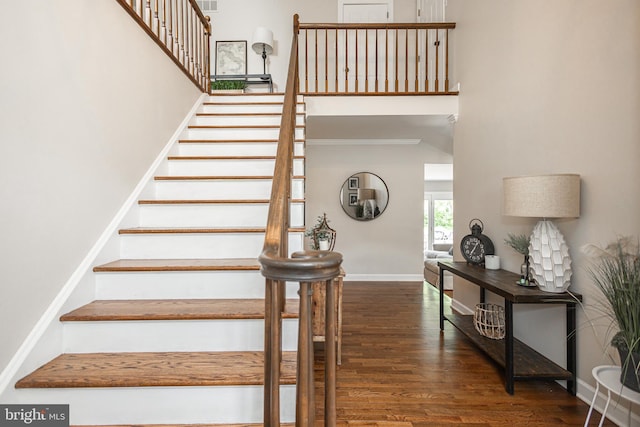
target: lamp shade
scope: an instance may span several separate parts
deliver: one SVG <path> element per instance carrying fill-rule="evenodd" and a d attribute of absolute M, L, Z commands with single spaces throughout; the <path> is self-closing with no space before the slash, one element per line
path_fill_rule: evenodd
<path fill-rule="evenodd" d="M 273 32 L 266 28 L 262 27 L 258 27 L 254 32 L 252 40 L 252 49 L 258 54 L 263 54 L 263 47 L 266 54 L 269 55 L 273 52 Z"/>
<path fill-rule="evenodd" d="M 357 190 L 357 196 L 358 200 L 371 200 L 375 199 L 375 189 L 362 188 Z"/>
<path fill-rule="evenodd" d="M 557 174 L 551 175 L 512 177 L 503 178 L 503 215 L 510 216 L 546 218 L 576 218 L 580 216 L 580 175 L 574 174 Z"/>

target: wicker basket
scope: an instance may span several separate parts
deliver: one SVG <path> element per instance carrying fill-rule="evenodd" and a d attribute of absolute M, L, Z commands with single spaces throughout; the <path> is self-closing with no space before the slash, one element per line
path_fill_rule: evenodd
<path fill-rule="evenodd" d="M 499 340 L 504 338 L 505 334 L 505 321 L 504 308 L 499 305 L 488 303 L 478 304 L 475 306 L 474 319 L 474 324 L 475 328 L 481 335 L 491 339 Z"/>

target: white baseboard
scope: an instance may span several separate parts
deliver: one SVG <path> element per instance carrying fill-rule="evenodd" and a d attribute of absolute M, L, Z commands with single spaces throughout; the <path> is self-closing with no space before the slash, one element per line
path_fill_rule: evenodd
<path fill-rule="evenodd" d="M 475 311 L 471 309 L 457 300 L 452 298 L 451 304 L 451 308 L 457 312 L 463 315 L 473 315 Z M 454 293 L 454 297 L 455 299 L 455 291 Z"/>
<path fill-rule="evenodd" d="M 202 94 L 195 103 L 175 132 L 147 171 L 138 183 L 131 194 L 93 246 L 45 311 L 0 375 L 0 396 L 4 395 L 8 388 L 13 382 L 21 367 L 27 360 L 45 334 L 58 319 L 58 317 L 66 302 L 76 290 L 84 277 L 91 272 L 94 265 L 101 253 L 106 248 L 131 209 L 135 207 L 138 199 L 153 177 L 162 162 L 166 160 L 168 154 L 189 122 L 200 106 L 206 94 Z"/>
<path fill-rule="evenodd" d="M 394 282 L 392 281 L 401 282 L 422 282 L 424 279 L 422 274 L 356 274 L 346 273 L 344 280 L 345 282 L 352 281 L 359 281 L 382 282 Z"/>

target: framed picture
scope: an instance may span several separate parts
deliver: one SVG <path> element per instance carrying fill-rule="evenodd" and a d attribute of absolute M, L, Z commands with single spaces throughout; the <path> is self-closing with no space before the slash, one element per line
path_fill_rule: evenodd
<path fill-rule="evenodd" d="M 348 181 L 348 189 L 358 189 L 359 187 L 359 177 L 350 177 Z"/>
<path fill-rule="evenodd" d="M 357 204 L 357 193 L 353 192 L 354 193 L 349 193 L 349 206 L 356 206 Z"/>
<path fill-rule="evenodd" d="M 247 53 L 247 40 L 244 41 L 216 41 L 216 64 L 215 75 L 246 75 Z"/>

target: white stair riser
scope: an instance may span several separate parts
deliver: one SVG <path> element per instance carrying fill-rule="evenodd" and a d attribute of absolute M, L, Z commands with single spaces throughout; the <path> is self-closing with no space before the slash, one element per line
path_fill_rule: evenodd
<path fill-rule="evenodd" d="M 187 180 L 160 180 L 155 182 L 156 200 L 230 200 L 269 199 L 272 188 L 272 179 L 237 179 Z M 292 182 L 292 190 L 291 194 L 293 199 L 300 199 L 304 198 L 304 183 L 302 179 L 294 179 Z"/>
<path fill-rule="evenodd" d="M 235 424 L 262 423 L 263 415 L 263 385 L 255 386 L 183 387 L 87 388 L 51 389 L 21 389 L 15 393 L 16 401 L 2 403 L 31 404 L 35 402 L 45 402 L 49 404 L 70 404 L 70 424 L 76 425 L 187 424 Z M 295 422 L 295 386 L 280 386 L 281 418 L 282 422 Z"/>
<path fill-rule="evenodd" d="M 266 227 L 269 206 L 267 202 L 259 204 L 185 204 L 141 205 L 139 212 L 140 227 L 194 227 L 257 226 Z M 304 227 L 304 204 L 296 203 L 291 206 L 290 217 L 290 225 L 294 227 Z"/>
<path fill-rule="evenodd" d="M 272 176 L 274 172 L 275 160 L 267 159 L 259 159 L 255 160 L 247 159 L 241 159 L 217 160 L 213 160 L 173 160 L 169 161 L 168 172 L 169 176 L 265 176 L 263 175 Z M 293 175 L 304 175 L 304 159 L 294 159 L 293 170 Z"/>
<path fill-rule="evenodd" d="M 234 319 L 232 320 L 189 320 L 121 321 L 89 321 L 64 323 L 64 353 L 120 352 L 172 352 L 195 351 L 263 351 L 265 327 L 263 319 Z M 284 351 L 296 351 L 298 319 L 283 319 L 282 342 Z"/>
<path fill-rule="evenodd" d="M 211 94 L 203 101 L 207 103 L 212 102 L 239 103 L 237 102 L 243 102 L 259 103 L 270 102 L 284 102 L 284 93 L 263 93 L 259 95 L 249 93 L 238 96 L 239 95 L 219 94 Z M 304 95 L 297 95 L 297 102 L 301 103 L 304 102 Z"/>
<path fill-rule="evenodd" d="M 226 104 L 218 104 L 216 105 L 203 105 L 199 112 L 204 113 L 232 113 L 230 114 L 239 113 L 275 113 L 282 114 L 283 104 L 248 104 L 244 105 Z M 298 104 L 296 107 L 296 113 L 305 113 L 305 104 Z"/>
<path fill-rule="evenodd" d="M 181 272 L 105 272 L 96 274 L 96 299 L 110 300 L 133 299 L 166 299 L 215 298 L 227 299 L 244 298 L 265 298 L 265 279 L 259 271 L 189 271 Z M 299 284 L 295 282 L 287 282 L 286 289 L 286 297 L 290 299 L 298 297 Z"/>
<path fill-rule="evenodd" d="M 256 142 L 234 143 L 195 143 L 181 142 L 179 145 L 179 154 L 183 156 L 275 156 L 277 149 L 277 143 L 260 143 Z M 299 156 L 304 156 L 304 142 L 296 142 L 294 146 L 294 155 Z"/>
<path fill-rule="evenodd" d="M 238 95 L 220 94 L 216 93 L 208 96 L 204 101 L 206 103 L 254 103 L 277 102 L 282 103 L 284 100 L 284 94 L 280 93 L 255 95 L 247 94 Z"/>
<path fill-rule="evenodd" d="M 191 121 L 190 125 L 224 126 L 245 126 L 268 125 L 272 125 L 281 126 L 281 115 L 257 115 L 253 116 L 245 115 L 231 115 L 213 116 L 208 116 L 202 115 L 194 117 Z M 296 125 L 304 125 L 304 115 L 298 114 L 296 117 Z"/>
<path fill-rule="evenodd" d="M 120 236 L 121 246 L 121 258 L 128 259 L 155 259 L 206 258 L 256 258 L 262 251 L 264 240 L 264 233 L 179 233 L 163 234 L 126 234 Z M 302 233 L 293 233 L 289 237 L 289 250 L 294 251 L 302 250 Z"/>
<path fill-rule="evenodd" d="M 278 139 L 280 131 L 279 128 L 196 128 L 191 128 L 184 131 L 179 139 L 184 140 L 226 140 L 230 141 L 239 140 L 251 140 Z M 305 137 L 303 128 L 296 128 L 294 135 L 295 139 L 301 139 Z"/>

